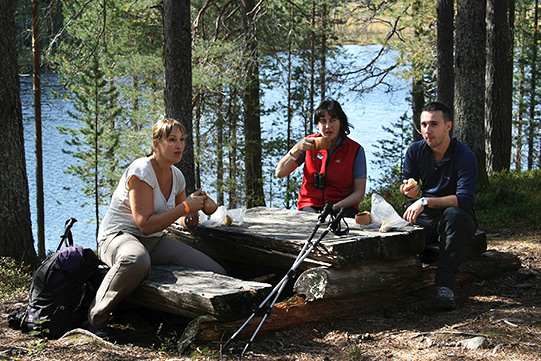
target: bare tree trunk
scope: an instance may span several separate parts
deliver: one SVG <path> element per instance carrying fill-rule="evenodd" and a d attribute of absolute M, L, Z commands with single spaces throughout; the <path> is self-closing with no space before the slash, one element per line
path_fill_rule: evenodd
<path fill-rule="evenodd" d="M 438 0 L 437 15 L 437 97 L 439 101 L 445 104 L 452 110 L 454 106 L 454 17 L 454 0 Z"/>
<path fill-rule="evenodd" d="M 311 42 L 310 65 L 310 79 L 309 102 L 308 117 L 305 118 L 305 135 L 311 134 L 313 129 L 312 122 L 312 114 L 314 114 L 315 81 L 315 67 L 316 37 L 315 33 L 316 19 L 316 2 L 312 0 L 312 13 L 310 34 L 311 36 Z"/>
<path fill-rule="evenodd" d="M 454 121 L 453 125 L 454 135 L 471 149 L 477 158 L 478 166 L 478 186 L 483 187 L 489 183 L 485 165 L 484 114 L 485 75 L 485 65 L 486 61 L 485 44 L 486 24 L 485 19 L 486 5 L 485 1 L 477 0 L 458 0 L 457 4 L 456 23 L 455 81 Z"/>
<path fill-rule="evenodd" d="M 32 45 L 33 67 L 33 86 L 34 100 L 35 132 L 36 175 L 36 190 L 37 212 L 38 256 L 44 259 L 46 254 L 45 245 L 44 209 L 43 169 L 42 134 L 41 89 L 41 74 L 40 69 L 41 61 L 39 37 L 40 33 L 39 22 L 39 0 L 32 0 Z"/>
<path fill-rule="evenodd" d="M 237 161 L 238 163 L 237 152 L 238 148 L 237 135 L 238 124 L 237 117 L 237 112 L 234 108 L 234 104 L 238 101 L 238 95 L 236 89 L 232 89 L 230 98 L 229 100 L 227 117 L 229 126 L 229 175 L 228 188 L 228 198 L 229 208 L 233 208 L 237 206 L 239 202 L 239 198 L 237 190 L 238 176 L 238 170 Z"/>
<path fill-rule="evenodd" d="M 425 104 L 424 97 L 424 84 L 422 79 L 418 79 L 414 77 L 412 81 L 412 105 L 414 129 L 413 134 L 413 141 L 417 141 L 422 140 L 422 136 L 420 132 L 420 116 L 423 108 Z"/>
<path fill-rule="evenodd" d="M 422 140 L 422 136 L 420 132 L 420 116 L 423 108 L 425 104 L 425 88 L 423 78 L 420 70 L 413 70 L 412 85 L 412 115 L 414 128 L 413 133 L 413 141 L 417 141 Z M 421 5 L 419 1 L 417 0 L 413 4 L 413 9 L 414 13 L 418 12 Z M 414 28 L 414 34 L 416 38 L 419 38 L 419 34 L 422 29 Z M 414 63 L 412 66 L 413 67 L 417 66 Z"/>
<path fill-rule="evenodd" d="M 528 147 L 527 166 L 528 170 L 533 170 L 534 162 L 535 153 L 534 144 L 536 129 L 536 112 L 535 107 L 537 103 L 536 101 L 537 67 L 537 50 L 538 28 L 538 0 L 535 0 L 534 17 L 534 28 L 532 45 L 531 66 L 530 72 L 531 76 L 530 89 L 530 101 L 528 127 Z"/>
<path fill-rule="evenodd" d="M 487 167 L 489 171 L 499 171 L 510 168 L 512 128 L 512 105 L 513 83 L 513 47 L 514 25 L 514 0 L 487 0 L 487 50 L 486 73 L 485 118 Z"/>
<path fill-rule="evenodd" d="M 36 257 L 32 232 L 29 201 L 29 194 L 25 160 L 22 113 L 20 95 L 20 86 L 18 74 L 17 53 L 15 42 L 16 35 L 14 5 L 14 0 L 0 1 L 0 28 L 4 30 L 0 36 L 0 53 L 2 57 L 0 64 L 0 126 L 2 133 L 0 140 L 0 190 L 0 256 L 9 256 L 18 260 L 25 259 L 32 259 Z"/>
<path fill-rule="evenodd" d="M 216 98 L 218 99 L 216 130 L 216 156 L 217 160 L 216 165 L 216 179 L 217 201 L 219 205 L 224 205 L 224 164 L 223 160 L 224 154 L 224 142 L 223 137 L 225 121 L 224 114 L 223 110 L 225 105 L 225 101 L 222 95 L 220 95 Z"/>
<path fill-rule="evenodd" d="M 520 80 L 518 86 L 518 94 L 517 117 L 516 123 L 517 131 L 516 142 L 515 169 L 520 172 L 522 168 L 522 161 L 523 129 L 523 119 L 524 97 L 524 79 L 525 73 L 524 64 L 520 63 L 519 66 Z M 520 51 L 523 52 L 524 48 Z"/>
<path fill-rule="evenodd" d="M 256 34 L 256 25 L 254 21 L 255 4 L 255 0 L 242 0 L 242 7 L 243 29 L 245 38 L 244 69 L 246 74 L 243 97 L 244 111 L 245 158 L 245 203 L 247 208 L 258 206 L 264 206 L 265 202 L 263 189 L 262 158 L 261 126 L 260 122 L 259 81 L 258 48 L 258 44 Z"/>
<path fill-rule="evenodd" d="M 199 88 L 196 94 L 194 102 L 195 119 L 194 120 L 194 129 L 193 131 L 195 139 L 194 144 L 194 159 L 195 181 L 195 189 L 201 188 L 201 165 L 200 160 L 201 144 L 201 134 L 200 130 L 201 118 L 201 109 L 203 105 L 204 101 L 204 96 Z"/>
<path fill-rule="evenodd" d="M 188 194 L 192 193 L 195 189 L 194 152 L 194 146 L 192 116 L 192 81 L 191 58 L 191 32 L 190 9 L 190 0 L 163 0 L 164 15 L 163 13 L 164 52 L 165 84 L 164 95 L 166 116 L 176 119 L 183 123 L 186 128 L 186 145 L 182 159 L 177 165 L 182 171 L 186 179 L 186 190 Z"/>
<path fill-rule="evenodd" d="M 292 132 L 292 120 L 293 116 L 292 111 L 292 96 L 293 98 L 292 89 L 292 39 L 291 34 L 288 38 L 288 47 L 287 70 L 287 100 L 288 104 L 287 109 L 287 142 L 286 146 L 288 151 L 293 147 L 291 134 Z M 294 24 L 293 19 L 293 5 L 290 5 L 290 20 L 289 24 L 290 28 L 290 34 L 294 33 L 293 32 L 293 28 Z M 289 174 L 286 178 L 286 192 L 290 192 L 289 191 L 291 184 L 291 179 Z M 286 197 L 286 207 L 287 209 L 291 208 L 289 197 Z"/>
<path fill-rule="evenodd" d="M 321 52 L 320 57 L 321 61 L 320 78 L 320 98 L 322 103 L 326 98 L 326 66 L 327 46 L 326 42 L 327 20 L 327 7 L 324 1 L 322 5 L 321 15 L 322 19 L 321 40 Z"/>

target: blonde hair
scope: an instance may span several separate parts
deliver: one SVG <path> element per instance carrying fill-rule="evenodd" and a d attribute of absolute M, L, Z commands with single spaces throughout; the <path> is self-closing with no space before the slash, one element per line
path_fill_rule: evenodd
<path fill-rule="evenodd" d="M 168 137 L 172 131 L 174 127 L 178 127 L 184 136 L 186 134 L 186 130 L 183 124 L 175 119 L 169 118 L 164 118 L 154 124 L 153 129 L 153 136 L 151 146 L 151 154 L 153 154 L 155 150 L 154 145 L 154 140 L 160 140 L 164 139 Z"/>

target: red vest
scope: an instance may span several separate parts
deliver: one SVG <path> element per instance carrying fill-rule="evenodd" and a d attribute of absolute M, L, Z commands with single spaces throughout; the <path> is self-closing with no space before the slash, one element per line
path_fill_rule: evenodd
<path fill-rule="evenodd" d="M 303 181 L 299 193 L 299 199 L 297 204 L 298 210 L 309 206 L 314 207 L 323 207 L 326 199 L 330 201 L 334 204 L 350 195 L 353 191 L 353 167 L 356 155 L 360 145 L 348 137 L 344 137 L 339 147 L 335 149 L 330 160 L 327 163 L 328 154 L 328 150 L 312 151 L 306 151 Z M 326 186 L 324 190 L 317 189 L 314 184 L 314 175 L 315 173 L 326 174 Z M 319 133 L 309 136 L 316 137 Z M 354 207 L 358 209 L 358 204 Z"/>

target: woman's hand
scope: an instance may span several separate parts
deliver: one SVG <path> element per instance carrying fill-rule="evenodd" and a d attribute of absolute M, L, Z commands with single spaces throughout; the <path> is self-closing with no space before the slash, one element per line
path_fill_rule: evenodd
<path fill-rule="evenodd" d="M 185 215 L 184 219 L 184 223 L 183 225 L 187 228 L 192 229 L 196 228 L 199 222 L 199 214 L 196 210 L 195 212 L 190 212 Z"/>
<path fill-rule="evenodd" d="M 196 213 L 203 208 L 203 205 L 208 196 L 200 189 L 195 192 L 185 199 L 185 201 L 188 205 L 189 209 L 188 215 L 191 212 L 196 212 Z"/>
<path fill-rule="evenodd" d="M 299 141 L 293 149 L 295 149 L 295 147 L 299 150 L 299 154 L 302 151 L 310 150 L 314 150 L 316 146 L 315 143 L 315 138 L 311 137 L 305 137 Z"/>

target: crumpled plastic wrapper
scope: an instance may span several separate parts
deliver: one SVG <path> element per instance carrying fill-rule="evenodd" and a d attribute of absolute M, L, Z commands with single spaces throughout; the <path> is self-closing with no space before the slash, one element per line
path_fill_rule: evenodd
<path fill-rule="evenodd" d="M 213 214 L 209 216 L 200 211 L 200 219 L 205 219 L 200 224 L 200 225 L 211 228 L 215 228 L 223 226 L 230 226 L 231 224 L 242 225 L 244 220 L 246 209 L 245 207 L 234 209 L 228 209 L 224 206 L 219 206 Z"/>
<path fill-rule="evenodd" d="M 388 232 L 394 229 L 401 229 L 410 224 L 409 222 L 403 219 L 387 201 L 381 196 L 373 192 L 372 197 L 372 207 L 371 212 L 372 220 L 372 224 L 375 228 L 379 227 L 379 232 Z"/>

